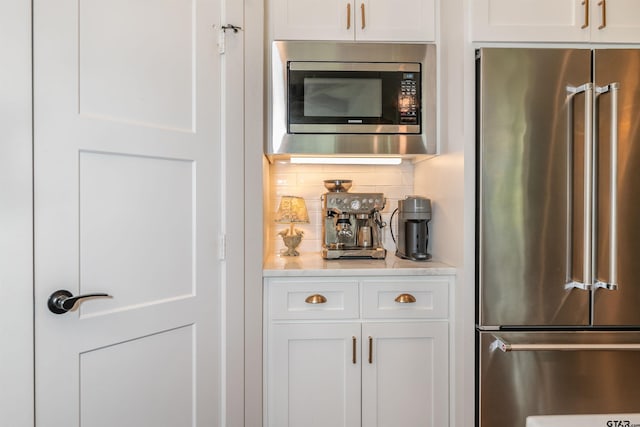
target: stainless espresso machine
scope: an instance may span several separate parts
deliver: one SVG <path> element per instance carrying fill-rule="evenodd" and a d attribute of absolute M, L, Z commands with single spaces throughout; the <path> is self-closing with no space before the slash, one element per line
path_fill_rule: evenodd
<path fill-rule="evenodd" d="M 324 216 L 323 221 L 323 235 L 322 256 L 326 259 L 353 258 L 364 258 L 385 259 L 386 251 L 382 245 L 381 230 L 385 225 L 382 220 L 380 212 L 384 208 L 386 200 L 382 193 L 346 193 L 352 182 L 345 180 L 327 180 L 324 185 L 331 191 L 322 196 Z M 336 187 L 335 182 L 340 182 Z"/>

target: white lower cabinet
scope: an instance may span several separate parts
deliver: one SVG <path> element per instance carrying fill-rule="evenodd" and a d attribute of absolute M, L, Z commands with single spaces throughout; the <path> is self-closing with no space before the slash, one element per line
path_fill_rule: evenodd
<path fill-rule="evenodd" d="M 265 278 L 265 319 L 266 427 L 445 427 L 449 421 L 449 360 L 448 293 L 452 277 L 429 277 L 349 278 Z"/>
<path fill-rule="evenodd" d="M 353 364 L 353 343 L 360 338 L 360 323 L 344 323 L 342 324 L 284 324 L 274 325 L 272 338 L 269 395 L 273 412 L 270 415 L 269 426 L 299 426 L 318 427 L 327 426 L 344 427 L 361 425 L 360 397 L 361 387 L 361 367 L 359 359 Z"/>
<path fill-rule="evenodd" d="M 362 426 L 440 427 L 448 425 L 448 322 L 415 322 L 413 323 L 363 323 L 362 328 L 363 347 L 367 347 L 367 353 L 363 352 L 364 358 L 362 362 Z"/>

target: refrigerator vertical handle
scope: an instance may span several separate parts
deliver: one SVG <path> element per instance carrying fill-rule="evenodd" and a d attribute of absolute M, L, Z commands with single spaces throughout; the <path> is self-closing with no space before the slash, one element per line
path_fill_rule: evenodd
<path fill-rule="evenodd" d="M 571 279 L 569 273 L 565 289 L 576 288 L 588 291 L 592 289 L 592 234 L 593 220 L 592 216 L 593 208 L 593 193 L 594 189 L 593 182 L 593 140 L 592 136 L 593 128 L 593 101 L 594 87 L 593 83 L 587 83 L 578 87 L 569 86 L 566 88 L 572 97 L 579 93 L 584 92 L 585 100 L 584 137 L 584 212 L 583 235 L 583 274 L 582 283 Z"/>
<path fill-rule="evenodd" d="M 609 271 L 609 282 L 596 281 L 594 285 L 596 289 L 601 288 L 609 290 L 615 290 L 618 288 L 617 277 L 617 236 L 618 229 L 617 224 L 617 192 L 618 160 L 618 101 L 619 83 L 615 82 L 603 87 L 597 87 L 595 92 L 599 95 L 606 93 L 611 93 L 610 144 L 610 214 Z"/>
<path fill-rule="evenodd" d="M 566 215 L 565 224 L 567 224 L 565 236 L 565 266 L 566 270 L 565 284 L 573 284 L 572 289 L 578 283 L 573 281 L 573 230 L 571 225 L 573 218 L 574 171 L 574 121 L 575 117 L 574 106 L 575 88 L 567 88 L 566 109 L 567 122 L 566 139 Z"/>

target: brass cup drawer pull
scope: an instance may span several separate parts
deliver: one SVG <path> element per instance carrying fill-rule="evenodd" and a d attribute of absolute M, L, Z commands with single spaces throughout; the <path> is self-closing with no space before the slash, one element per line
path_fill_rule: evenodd
<path fill-rule="evenodd" d="M 408 303 L 414 303 L 416 302 L 416 298 L 412 295 L 410 294 L 405 293 L 398 295 L 395 299 L 396 302 L 405 304 Z"/>
<path fill-rule="evenodd" d="M 308 304 L 323 304 L 327 302 L 327 298 L 324 296 L 320 294 L 309 295 L 304 301 Z"/>

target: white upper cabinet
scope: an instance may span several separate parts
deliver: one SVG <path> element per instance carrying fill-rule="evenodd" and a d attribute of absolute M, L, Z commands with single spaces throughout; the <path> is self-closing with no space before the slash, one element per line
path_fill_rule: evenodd
<path fill-rule="evenodd" d="M 588 41 L 590 32 L 581 28 L 586 18 L 584 6 L 581 5 L 581 0 L 472 0 L 471 4 L 472 28 L 472 39 L 478 41 Z"/>
<path fill-rule="evenodd" d="M 399 4 L 396 0 L 272 0 L 271 5 L 271 16 L 274 40 L 314 40 L 413 41 L 420 42 L 435 41 L 436 31 L 436 0 L 406 0 Z"/>
<path fill-rule="evenodd" d="M 355 0 L 355 4 L 357 8 L 355 19 L 356 24 L 355 35 L 355 40 L 386 41 L 435 41 L 436 27 L 436 9 L 435 0 L 405 0 L 401 2 L 394 0 L 369 0 L 361 1 Z"/>
<path fill-rule="evenodd" d="M 275 40 L 352 40 L 354 36 L 354 3 L 343 0 L 272 0 L 271 5 L 271 19 L 273 26 L 273 35 Z"/>
<path fill-rule="evenodd" d="M 530 41 L 553 42 L 640 42 L 640 1 L 636 0 L 473 0 L 471 4 L 472 30 L 472 39 L 476 41 Z"/>
<path fill-rule="evenodd" d="M 635 43 L 640 42 L 640 1 L 636 0 L 591 0 L 591 41 L 598 42 L 606 42 Z"/>

